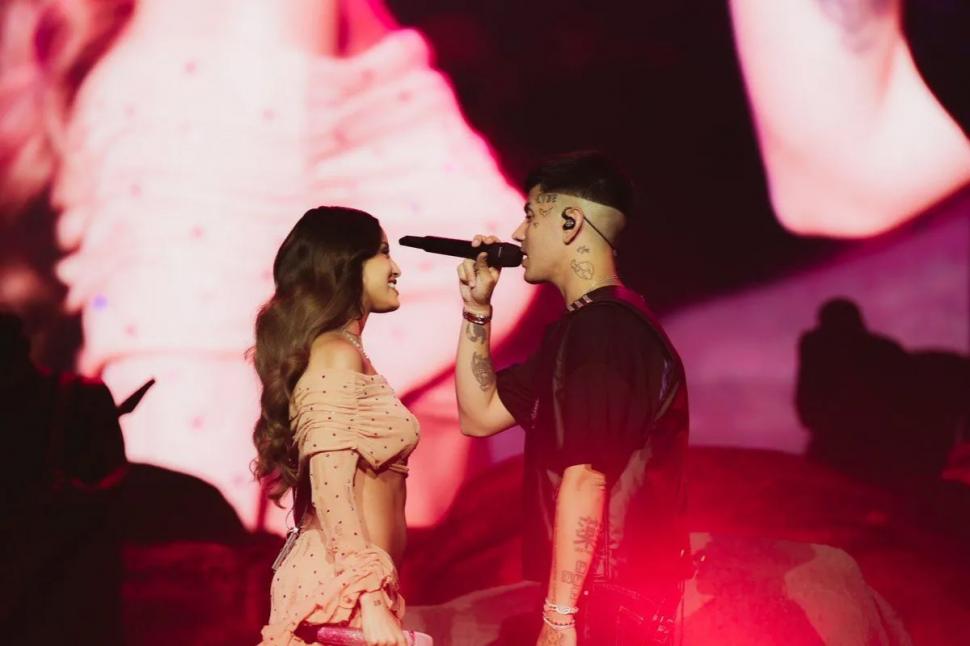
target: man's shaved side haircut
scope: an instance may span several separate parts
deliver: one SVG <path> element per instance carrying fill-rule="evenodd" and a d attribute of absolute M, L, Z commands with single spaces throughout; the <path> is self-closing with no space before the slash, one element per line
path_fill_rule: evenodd
<path fill-rule="evenodd" d="M 549 158 L 543 161 L 528 174 L 524 186 L 526 194 L 538 185 L 544 193 L 560 193 L 585 199 L 614 208 L 624 214 L 628 219 L 632 217 L 635 204 L 635 191 L 632 183 L 624 171 L 604 154 L 598 151 L 589 150 L 569 153 Z"/>

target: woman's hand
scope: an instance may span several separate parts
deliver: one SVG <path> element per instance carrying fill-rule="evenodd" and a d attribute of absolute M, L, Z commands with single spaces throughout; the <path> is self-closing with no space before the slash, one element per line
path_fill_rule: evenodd
<path fill-rule="evenodd" d="M 489 266 L 486 261 L 487 255 L 484 251 L 479 255 L 475 261 L 466 260 L 458 267 L 459 285 L 461 296 L 469 310 L 479 313 L 490 306 L 490 299 L 501 273 L 499 268 Z M 471 243 L 474 248 L 484 244 L 491 244 L 501 242 L 497 237 L 476 235 Z"/>
<path fill-rule="evenodd" d="M 407 640 L 398 619 L 386 605 L 380 593 L 365 593 L 360 596 L 360 607 L 362 623 L 362 631 L 368 646 L 407 646 Z"/>

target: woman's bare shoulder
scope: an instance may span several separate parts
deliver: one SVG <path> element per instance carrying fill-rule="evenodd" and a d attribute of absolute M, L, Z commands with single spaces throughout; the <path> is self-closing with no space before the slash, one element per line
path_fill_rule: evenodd
<path fill-rule="evenodd" d="M 359 372 L 364 372 L 364 364 L 362 356 L 356 347 L 344 336 L 337 331 L 323 333 L 315 339 L 311 346 L 308 368 L 317 371 L 331 369 L 347 370 Z"/>

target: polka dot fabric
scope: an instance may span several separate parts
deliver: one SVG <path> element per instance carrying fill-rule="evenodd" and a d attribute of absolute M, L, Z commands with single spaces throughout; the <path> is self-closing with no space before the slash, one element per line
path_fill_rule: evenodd
<path fill-rule="evenodd" d="M 407 474 L 407 458 L 418 442 L 419 425 L 416 419 L 397 398 L 393 390 L 381 375 L 368 375 L 348 370 L 331 370 L 325 372 L 305 373 L 294 389 L 292 411 L 296 442 L 302 456 L 309 456 L 325 451 L 354 450 L 375 470 L 387 468 Z"/>
<path fill-rule="evenodd" d="M 313 507 L 311 517 L 273 578 L 271 620 L 261 633 L 265 646 L 303 644 L 293 633 L 302 622 L 350 625 L 360 627 L 359 598 L 363 592 L 381 592 L 388 607 L 399 617 L 403 618 L 405 602 L 398 592 L 398 576 L 392 559 L 383 549 L 370 542 L 362 517 L 355 505 L 354 481 L 361 459 L 374 469 L 407 473 L 406 459 L 418 443 L 419 427 L 417 421 L 400 402 L 382 376 L 332 369 L 322 372 L 306 372 L 295 387 L 291 406 L 292 424 L 301 459 L 308 463 Z"/>

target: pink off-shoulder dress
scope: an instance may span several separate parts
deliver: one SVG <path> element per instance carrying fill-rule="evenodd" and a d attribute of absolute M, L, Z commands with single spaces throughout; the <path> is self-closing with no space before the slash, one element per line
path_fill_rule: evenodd
<path fill-rule="evenodd" d="M 270 621 L 262 630 L 262 644 L 269 646 L 305 644 L 294 632 L 301 623 L 343 625 L 360 628 L 359 597 L 364 592 L 381 591 L 390 610 L 403 619 L 405 600 L 399 595 L 396 566 L 388 553 L 370 540 L 368 529 L 355 498 L 355 478 L 360 460 L 379 474 L 383 469 L 407 474 L 407 459 L 419 440 L 419 424 L 381 375 L 368 375 L 348 370 L 330 370 L 305 373 L 296 385 L 291 403 L 291 421 L 301 461 L 309 469 L 312 506 L 306 515 L 298 538 L 277 570 L 272 583 Z"/>

